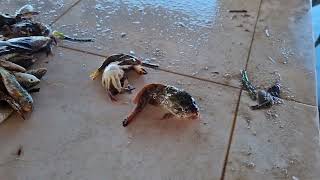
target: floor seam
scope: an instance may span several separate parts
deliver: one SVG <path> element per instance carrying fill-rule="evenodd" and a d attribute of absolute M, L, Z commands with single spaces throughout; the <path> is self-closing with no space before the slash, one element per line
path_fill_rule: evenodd
<path fill-rule="evenodd" d="M 224 180 L 225 176 L 226 169 L 228 161 L 230 151 L 233 138 L 234 130 L 235 130 L 236 122 L 238 114 L 239 106 L 240 106 L 240 102 L 242 94 L 243 89 L 240 89 L 239 95 L 237 101 L 235 112 L 233 118 L 231 129 L 228 141 L 228 144 L 226 152 L 223 163 L 223 167 L 220 180 Z"/>
<path fill-rule="evenodd" d="M 49 25 L 51 26 L 64 16 L 66 14 L 75 6 L 81 2 L 83 0 L 78 0 L 69 7 L 61 14 L 51 22 L 50 23 Z"/>
<path fill-rule="evenodd" d="M 236 125 L 237 119 L 240 103 L 243 88 L 241 87 L 234 115 L 231 128 L 230 134 L 229 136 L 227 149 L 224 160 L 223 164 L 223 168 L 221 174 L 220 180 L 224 180 L 225 178 L 227 165 L 229 158 L 230 151 L 234 134 L 235 129 Z M 249 48 L 245 66 L 245 70 L 247 70 L 248 65 L 254 40 L 257 26 L 260 14 L 261 8 L 261 7 L 263 0 L 260 0 L 259 7 L 258 5 L 258 10 L 256 20 L 253 31 L 253 33 Z"/>

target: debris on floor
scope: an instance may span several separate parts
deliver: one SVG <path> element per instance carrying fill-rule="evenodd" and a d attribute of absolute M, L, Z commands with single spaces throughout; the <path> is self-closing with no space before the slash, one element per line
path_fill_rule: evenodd
<path fill-rule="evenodd" d="M 245 10 L 229 10 L 229 13 L 247 13 L 249 11 Z"/>
<path fill-rule="evenodd" d="M 241 74 L 241 79 L 242 85 L 246 91 L 248 91 L 250 98 L 255 101 L 256 99 L 258 102 L 258 104 L 250 107 L 252 110 L 256 110 L 261 109 L 268 108 L 274 105 L 275 104 L 281 104 L 284 102 L 283 101 L 280 97 L 281 89 L 281 85 L 279 81 L 277 79 L 276 84 L 266 90 L 259 90 L 257 91 L 256 87 L 250 82 L 246 71 L 242 69 Z"/>
<path fill-rule="evenodd" d="M 20 144 L 16 152 L 16 157 L 18 158 L 22 156 L 23 154 L 23 146 L 21 145 Z"/>
<path fill-rule="evenodd" d="M 267 37 L 270 37 L 269 29 L 266 27 L 265 29 L 265 33 Z"/>
<path fill-rule="evenodd" d="M 268 58 L 271 62 L 275 64 L 276 62 L 275 61 L 272 57 L 268 56 Z"/>
<path fill-rule="evenodd" d="M 246 71 L 244 70 L 242 70 L 241 73 L 241 79 L 242 85 L 247 92 L 248 90 L 249 95 L 252 100 L 256 100 L 257 98 L 257 96 L 256 87 L 252 85 L 251 81 L 249 79 Z"/>
<path fill-rule="evenodd" d="M 199 108 L 193 97 L 188 93 L 185 90 L 179 89 L 173 86 L 160 84 L 148 84 L 141 89 L 136 96 L 133 101 L 137 105 L 134 109 L 127 117 L 123 122 L 124 127 L 128 126 L 134 119 L 144 108 L 148 103 L 161 107 L 171 112 L 164 115 L 162 119 L 166 119 L 174 116 L 176 117 L 190 119 L 195 119 L 199 117 Z"/>

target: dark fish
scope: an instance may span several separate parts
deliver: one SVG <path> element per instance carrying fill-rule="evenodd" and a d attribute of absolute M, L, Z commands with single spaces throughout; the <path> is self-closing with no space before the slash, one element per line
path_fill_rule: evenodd
<path fill-rule="evenodd" d="M 21 45 L 20 45 L 16 43 L 12 43 L 8 41 L 0 41 L 0 56 L 6 55 L 14 53 L 32 53 L 32 49 L 28 47 Z"/>
<path fill-rule="evenodd" d="M 12 98 L 16 101 L 17 101 L 24 111 L 28 112 L 32 111 L 33 107 L 33 100 L 31 96 L 19 83 L 13 74 L 12 74 L 8 71 L 2 67 L 0 67 L 0 74 L 2 78 L 2 81 L 7 91 Z"/>
<path fill-rule="evenodd" d="M 39 79 L 41 79 L 47 72 L 47 68 L 39 68 L 35 69 L 32 69 L 27 71 L 26 73 L 31 74 L 38 78 Z"/>
<path fill-rule="evenodd" d="M 9 61 L 1 60 L 0 61 L 0 67 L 2 67 L 10 71 L 25 72 L 26 70 L 25 68 Z"/>
<path fill-rule="evenodd" d="M 9 38 L 8 42 L 14 45 L 21 46 L 26 48 L 31 49 L 32 53 L 38 52 L 44 50 L 48 53 L 52 52 L 51 51 L 51 46 L 54 41 L 54 39 L 50 37 L 40 36 L 31 36 L 27 37 L 22 37 L 10 39 Z"/>
<path fill-rule="evenodd" d="M 0 14 L 0 31 L 4 25 L 11 25 L 16 23 L 17 22 L 15 17 L 5 14 Z"/>
<path fill-rule="evenodd" d="M 21 66 L 25 68 L 27 68 L 31 66 L 36 62 L 36 58 L 31 55 L 27 55 L 19 54 L 15 56 L 8 59 L 6 59 L 6 60 Z"/>
<path fill-rule="evenodd" d="M 19 103 L 14 99 L 5 93 L 1 90 L 0 91 L 0 101 L 4 101 L 8 103 L 12 109 L 18 113 L 23 119 L 25 119 L 23 110 L 22 109 Z"/>
<path fill-rule="evenodd" d="M 4 36 L 10 39 L 13 38 L 23 37 L 32 36 L 49 36 L 49 35 L 51 31 L 49 27 L 39 22 L 35 22 L 30 20 L 24 20 L 10 26 L 4 26 L 3 28 L 3 32 Z"/>

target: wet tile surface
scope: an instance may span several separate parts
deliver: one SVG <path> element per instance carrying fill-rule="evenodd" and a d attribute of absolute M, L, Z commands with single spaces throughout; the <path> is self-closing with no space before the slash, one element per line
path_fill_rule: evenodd
<path fill-rule="evenodd" d="M 201 120 L 182 121 L 173 119 L 160 120 L 164 112 L 155 107 L 147 107 L 132 124 L 126 128 L 122 127 L 121 122 L 133 106 L 131 99 L 134 94 L 125 94 L 120 96 L 117 103 L 111 103 L 101 86 L 100 81 L 91 81 L 87 75 L 100 64 L 103 58 L 58 48 L 55 52 L 55 56 L 40 61 L 40 66 L 48 66 L 48 72 L 42 81 L 40 87 L 40 92 L 33 95 L 35 103 L 34 111 L 26 121 L 13 116 L 0 125 L 0 141 L 2 145 L 0 149 L 0 179 L 101 179 L 101 177 L 108 179 L 219 179 L 221 173 L 232 121 L 239 90 L 225 87 L 153 70 L 149 70 L 149 74 L 139 78 L 133 73 L 130 79 L 131 84 L 140 90 L 144 84 L 160 82 L 182 87 L 192 94 L 198 102 L 201 110 Z M 15 159 L 20 144 L 23 148 L 23 152 L 19 160 Z"/>
<path fill-rule="evenodd" d="M 43 22 L 48 24 L 55 20 L 56 18 L 69 8 L 72 4 L 76 2 L 78 0 L 55 0 L 57 1 L 51 0 L 1 0 L 0 3 L 0 12 L 3 13 L 7 13 L 13 15 L 14 15 L 17 10 L 21 7 L 27 4 L 28 4 L 32 5 L 35 9 L 37 11 L 40 13 L 36 18 Z"/>
<path fill-rule="evenodd" d="M 255 105 L 246 94 L 242 94 L 240 106 L 238 113 L 237 121 L 226 170 L 226 180 L 247 180 L 266 179 L 270 180 L 281 179 L 286 179 L 295 180 L 293 178 L 313 180 L 319 179 L 320 156 L 317 111 L 316 107 L 302 105 L 297 103 L 287 101 L 283 104 L 267 110 L 252 111 L 248 106 Z"/>
<path fill-rule="evenodd" d="M 262 87 L 267 87 L 273 84 L 280 76 L 283 87 L 283 97 L 296 100 L 307 104 L 316 105 L 316 95 L 314 49 L 313 45 L 310 6 L 309 1 L 292 0 L 275 2 L 277 1 L 264 0 L 262 4 L 254 41 L 253 42 L 250 58 L 248 66 L 248 71 L 254 83 Z M 267 37 L 266 28 L 270 37 Z"/>
<path fill-rule="evenodd" d="M 96 43 L 88 44 L 65 43 L 65 45 L 83 49 L 89 51 L 107 55 L 120 52 L 127 52 L 134 51 L 137 55 L 148 58 L 152 61 L 160 64 L 162 68 L 181 73 L 214 80 L 235 86 L 239 86 L 239 70 L 244 68 L 246 61 L 256 19 L 260 0 L 240 1 L 193 1 L 189 4 L 185 1 L 168 1 L 167 4 L 156 1 L 116 1 L 112 2 L 83 0 L 55 24 L 54 28 L 72 35 L 80 37 L 95 37 Z M 229 13 L 228 9 L 245 9 L 249 13 Z M 180 8 L 181 3 L 184 8 Z"/>

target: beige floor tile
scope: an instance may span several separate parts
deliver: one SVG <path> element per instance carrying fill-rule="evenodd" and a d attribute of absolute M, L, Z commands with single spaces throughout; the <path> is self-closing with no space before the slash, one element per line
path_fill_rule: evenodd
<path fill-rule="evenodd" d="M 293 178 L 313 180 L 319 179 L 320 154 L 319 147 L 318 115 L 316 107 L 308 106 L 293 102 L 285 101 L 284 104 L 272 107 L 272 109 L 252 111 L 248 106 L 255 105 L 246 94 L 242 94 L 241 100 L 237 121 L 226 170 L 226 180 L 254 180 L 258 179 L 265 180 L 272 180 L 285 179 L 296 180 Z"/>

